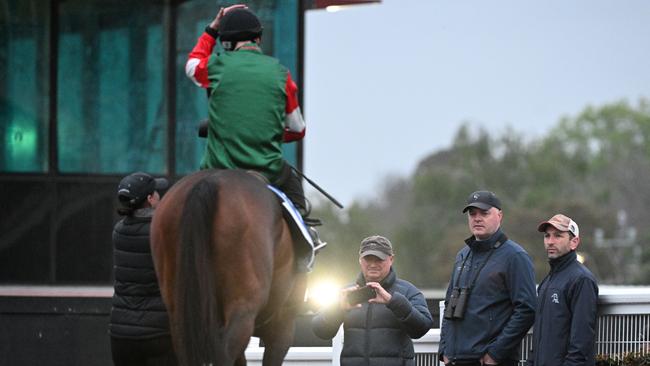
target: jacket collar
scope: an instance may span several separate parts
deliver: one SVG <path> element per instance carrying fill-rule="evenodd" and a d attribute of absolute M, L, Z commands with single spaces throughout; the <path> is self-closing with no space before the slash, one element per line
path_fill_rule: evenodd
<path fill-rule="evenodd" d="M 486 251 L 494 247 L 498 240 L 504 235 L 500 227 L 491 237 L 486 240 L 477 240 L 475 236 L 473 235 L 466 239 L 465 240 L 466 245 L 470 247 L 471 250 L 482 251 Z"/>
<path fill-rule="evenodd" d="M 240 47 L 235 50 L 236 51 L 250 51 L 260 53 L 262 52 L 260 46 L 258 45 L 254 42 L 247 42 Z"/>
<path fill-rule="evenodd" d="M 147 207 L 145 208 L 141 208 L 134 211 L 133 215 L 134 217 L 149 218 L 153 216 L 154 209 L 151 207 Z"/>
<path fill-rule="evenodd" d="M 387 275 L 381 282 L 380 280 L 380 285 L 385 289 L 389 289 L 395 282 L 397 277 L 395 272 L 392 267 L 391 267 L 388 274 Z M 362 271 L 358 276 L 356 282 L 357 285 L 362 286 L 360 287 L 365 286 L 366 282 L 367 282 L 364 277 Z"/>
<path fill-rule="evenodd" d="M 573 250 L 568 253 L 558 258 L 549 259 L 549 263 L 551 267 L 551 272 L 556 272 L 561 270 L 565 268 L 571 263 L 577 260 L 577 252 Z"/>
<path fill-rule="evenodd" d="M 126 216 L 124 219 L 125 223 L 132 224 L 134 223 L 147 222 L 151 221 L 154 211 L 154 209 L 150 207 L 142 208 L 134 210 L 133 215 Z"/>

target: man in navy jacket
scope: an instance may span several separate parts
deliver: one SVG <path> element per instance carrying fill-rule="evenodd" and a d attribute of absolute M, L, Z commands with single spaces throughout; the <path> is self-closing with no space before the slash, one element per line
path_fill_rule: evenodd
<path fill-rule="evenodd" d="M 550 219 L 539 224 L 538 231 L 544 232 L 544 242 L 551 269 L 549 273 L 540 284 L 538 290 L 538 301 L 533 336 L 533 351 L 528 360 L 528 366 L 595 365 L 595 341 L 598 289 L 595 277 L 584 265 L 577 260 L 576 249 L 580 245 L 579 227 L 571 218 L 559 213 Z"/>
<path fill-rule="evenodd" d="M 534 272 L 531 259 L 522 247 L 507 237 L 500 227 L 503 216 L 500 200 L 491 191 L 476 191 L 469 196 L 463 213 L 467 212 L 468 223 L 472 236 L 465 240 L 466 246 L 458 252 L 452 273 L 445 301 L 445 312 L 442 326 L 439 352 L 444 363 L 448 365 L 469 366 L 503 365 L 514 366 L 518 363 L 520 342 L 534 322 L 535 292 Z"/>

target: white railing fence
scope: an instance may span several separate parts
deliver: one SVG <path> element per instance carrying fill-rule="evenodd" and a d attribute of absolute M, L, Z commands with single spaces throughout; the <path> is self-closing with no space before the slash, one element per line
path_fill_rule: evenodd
<path fill-rule="evenodd" d="M 599 299 L 599 313 L 596 345 L 598 354 L 609 355 L 620 355 L 632 352 L 650 354 L 650 291 L 642 289 L 628 288 L 630 289 L 618 289 L 602 290 Z"/>
<path fill-rule="evenodd" d="M 599 299 L 599 312 L 596 345 L 598 354 L 609 355 L 622 355 L 629 352 L 650 353 L 650 288 L 613 288 L 601 287 Z M 340 328 L 338 335 L 332 340 L 332 347 L 292 347 L 286 357 L 284 364 L 295 366 L 339 366 L 339 357 L 343 342 L 343 336 Z M 440 329 L 431 329 L 423 338 L 414 341 L 417 366 L 439 366 L 438 353 L 437 354 L 440 337 Z M 254 366 L 261 365 L 264 347 L 259 347 L 259 340 L 254 338 L 249 345 L 246 352 L 248 364 Z M 522 342 L 521 351 L 521 357 L 522 363 L 526 360 L 532 343 L 532 336 L 530 332 Z"/>

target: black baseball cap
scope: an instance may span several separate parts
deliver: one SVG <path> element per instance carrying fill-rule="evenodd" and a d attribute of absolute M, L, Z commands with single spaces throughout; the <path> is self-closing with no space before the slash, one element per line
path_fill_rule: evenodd
<path fill-rule="evenodd" d="M 472 207 L 478 208 L 482 210 L 488 210 L 493 207 L 501 210 L 501 203 L 498 197 L 492 192 L 482 190 L 484 191 L 477 191 L 470 194 L 467 200 L 467 203 L 462 212 L 464 213 Z"/>
<path fill-rule="evenodd" d="M 148 174 L 143 172 L 136 172 L 123 178 L 119 184 L 117 194 L 119 201 L 124 205 L 128 207 L 138 207 L 146 200 L 147 196 L 153 194 L 154 191 L 158 191 L 165 190 L 169 185 L 168 181 L 164 178 L 155 178 Z"/>

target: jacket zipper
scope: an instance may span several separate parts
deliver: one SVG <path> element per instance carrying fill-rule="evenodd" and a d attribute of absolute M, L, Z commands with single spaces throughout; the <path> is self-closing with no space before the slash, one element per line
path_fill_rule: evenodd
<path fill-rule="evenodd" d="M 456 330 L 453 335 L 453 359 L 449 359 L 449 357 L 447 357 L 450 362 L 450 363 L 455 364 L 457 360 L 457 335 L 458 331 Z M 463 263 L 460 270 L 459 270 L 457 282 L 460 286 L 461 285 L 462 277 L 463 272 L 465 272 L 465 263 Z M 454 324 L 453 319 L 449 319 L 450 325 Z M 469 269 L 471 272 L 472 265 L 470 262 Z M 469 256 L 471 251 L 468 251 L 467 256 Z M 474 258 L 472 258 L 472 263 L 474 260 Z M 466 277 L 467 279 L 467 275 L 466 273 Z"/>
<path fill-rule="evenodd" d="M 369 303 L 367 304 L 368 308 L 366 317 L 366 321 L 365 328 L 366 328 L 365 335 L 365 347 L 366 365 L 370 366 L 370 354 L 369 356 L 370 348 L 370 335 L 369 333 L 370 329 L 369 325 L 370 325 L 371 316 L 372 314 L 373 304 Z"/>
<path fill-rule="evenodd" d="M 541 315 L 545 306 L 546 302 L 546 295 L 551 284 L 553 277 L 554 273 L 553 269 L 549 274 L 548 278 L 544 292 L 540 297 L 542 300 L 540 304 L 539 314 Z M 537 335 L 537 342 L 534 346 L 534 358 L 535 364 L 539 364 L 539 344 L 541 343 L 542 337 L 541 337 L 544 333 L 544 324 L 540 321 L 540 334 Z"/>

